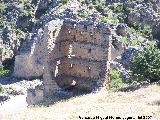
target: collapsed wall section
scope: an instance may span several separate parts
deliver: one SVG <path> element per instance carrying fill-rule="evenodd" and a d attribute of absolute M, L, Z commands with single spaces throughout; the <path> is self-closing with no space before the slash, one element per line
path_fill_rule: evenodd
<path fill-rule="evenodd" d="M 40 29 L 39 29 L 37 34 L 32 38 L 28 37 L 28 39 L 27 40 L 23 42 L 22 47 L 20 50 L 20 54 L 16 56 L 15 55 L 14 71 L 13 75 L 18 78 L 30 79 L 37 78 L 41 77 L 43 74 L 43 65 L 44 61 L 43 61 L 45 56 L 44 51 L 44 44 L 45 42 L 43 38 L 43 31 Z"/>

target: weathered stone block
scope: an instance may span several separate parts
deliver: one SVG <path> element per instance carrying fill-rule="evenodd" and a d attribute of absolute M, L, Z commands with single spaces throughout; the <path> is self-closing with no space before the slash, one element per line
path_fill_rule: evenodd
<path fill-rule="evenodd" d="M 35 88 L 31 88 L 27 90 L 27 96 L 26 100 L 29 106 L 30 105 L 34 105 L 39 103 L 43 101 L 44 99 L 44 95 L 43 86 L 36 86 Z"/>

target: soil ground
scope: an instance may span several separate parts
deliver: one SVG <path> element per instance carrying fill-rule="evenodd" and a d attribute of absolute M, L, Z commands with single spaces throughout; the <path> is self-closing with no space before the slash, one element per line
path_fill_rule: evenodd
<path fill-rule="evenodd" d="M 121 117 L 121 119 L 129 117 L 135 118 L 135 120 L 138 120 L 138 116 L 152 116 L 149 120 L 160 120 L 160 85 L 154 84 L 155 85 L 150 85 L 146 87 L 141 88 L 137 90 L 129 92 L 115 92 L 115 93 L 107 91 L 101 91 L 97 93 L 93 93 L 69 98 L 64 100 L 64 99 L 59 100 L 56 95 L 55 97 L 55 102 L 51 104 L 46 106 L 42 106 L 26 107 L 25 99 L 24 95 L 15 97 L 15 99 L 12 99 L 3 105 L 8 109 L 4 110 L 0 110 L 0 120 L 75 120 L 86 119 L 83 117 L 90 117 L 95 118 L 93 117 L 97 116 L 105 118 L 107 116 L 113 116 L 116 120 L 116 117 Z M 0 106 L 0 109 L 4 107 Z M 57 98 L 59 101 L 56 100 Z"/>

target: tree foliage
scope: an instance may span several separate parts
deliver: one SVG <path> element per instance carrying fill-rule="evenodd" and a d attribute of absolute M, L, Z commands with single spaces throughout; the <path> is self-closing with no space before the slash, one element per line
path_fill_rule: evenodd
<path fill-rule="evenodd" d="M 152 82 L 159 80 L 160 80 L 160 51 L 156 46 L 152 45 L 147 45 L 149 46 L 145 46 L 143 50 L 137 53 L 130 61 L 130 69 L 132 72 L 132 74 L 137 76 L 138 77 L 149 79 Z"/>

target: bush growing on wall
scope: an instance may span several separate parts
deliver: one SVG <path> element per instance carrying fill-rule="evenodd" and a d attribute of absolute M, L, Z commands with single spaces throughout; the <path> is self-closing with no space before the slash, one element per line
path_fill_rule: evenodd
<path fill-rule="evenodd" d="M 136 76 L 140 78 L 143 78 L 148 79 L 152 82 L 154 82 L 160 80 L 160 51 L 156 46 L 152 45 L 147 45 L 149 46 L 145 46 L 143 50 L 139 52 L 132 58 L 131 57 L 130 64 L 130 70 L 132 71 L 132 75 Z"/>

